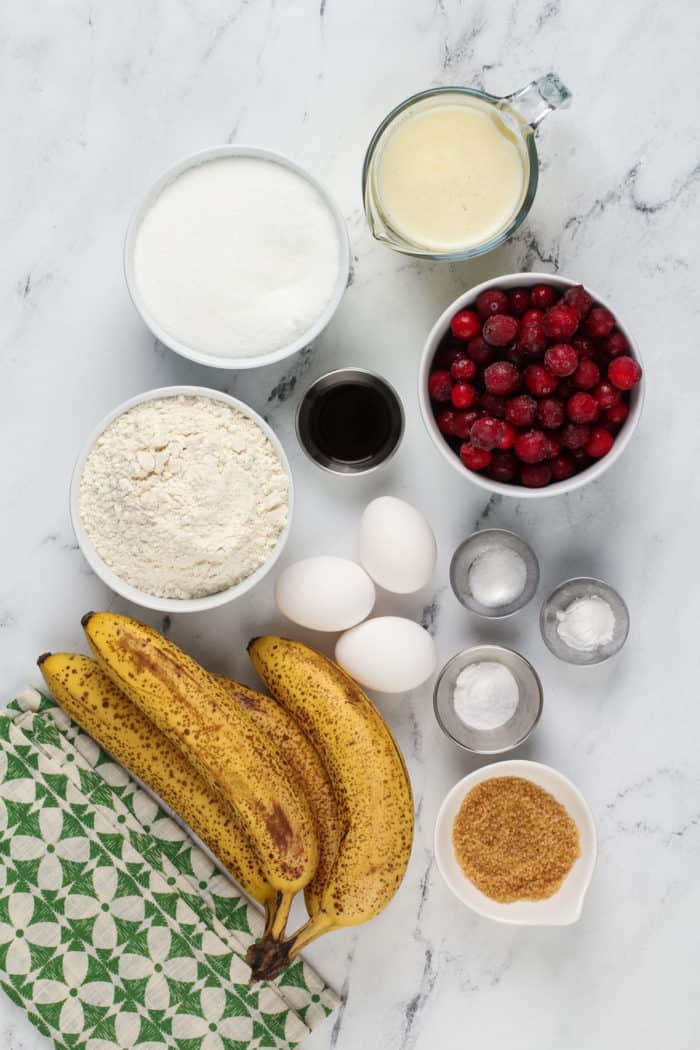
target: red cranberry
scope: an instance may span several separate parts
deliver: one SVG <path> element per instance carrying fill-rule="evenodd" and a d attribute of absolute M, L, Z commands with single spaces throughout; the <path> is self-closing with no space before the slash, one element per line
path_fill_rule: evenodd
<path fill-rule="evenodd" d="M 531 300 L 530 291 L 524 287 L 517 289 L 513 289 L 508 295 L 511 313 L 516 316 L 522 316 L 529 307 Z"/>
<path fill-rule="evenodd" d="M 515 392 L 518 388 L 520 379 L 518 370 L 515 365 L 506 361 L 497 361 L 487 367 L 484 372 L 483 377 L 486 389 L 491 393 L 501 396 L 507 396 Z"/>
<path fill-rule="evenodd" d="M 494 480 L 504 483 L 512 483 L 515 479 L 517 472 L 517 461 L 511 451 L 501 451 L 495 450 L 491 455 L 491 462 L 488 468 L 488 475 Z"/>
<path fill-rule="evenodd" d="M 491 461 L 491 452 L 474 447 L 471 443 L 466 442 L 460 446 L 459 454 L 463 464 L 468 468 L 475 471 L 480 471 L 487 467 Z"/>
<path fill-rule="evenodd" d="M 544 318 L 544 311 L 539 309 L 531 308 L 524 313 L 521 319 L 521 325 L 526 326 L 532 324 L 536 324 L 541 326 Z"/>
<path fill-rule="evenodd" d="M 469 358 L 474 361 L 476 365 L 483 368 L 490 363 L 495 355 L 495 351 L 485 341 L 482 336 L 478 336 L 468 342 L 467 349 L 467 353 Z"/>
<path fill-rule="evenodd" d="M 466 356 L 464 346 L 459 347 L 449 344 L 445 344 L 438 352 L 435 357 L 432 366 L 432 370 L 449 370 L 454 362 Z"/>
<path fill-rule="evenodd" d="M 477 399 L 477 392 L 475 387 L 470 384 L 461 382 L 454 385 L 451 392 L 451 400 L 455 408 L 462 410 L 469 408 L 474 404 Z"/>
<path fill-rule="evenodd" d="M 572 345 L 579 355 L 579 358 L 593 357 L 596 351 L 596 346 L 593 340 L 585 336 L 577 336 L 572 341 Z"/>
<path fill-rule="evenodd" d="M 572 423 L 568 423 L 563 427 L 559 433 L 559 437 L 564 448 L 568 449 L 572 451 L 582 450 L 589 438 L 591 430 L 589 426 Z"/>
<path fill-rule="evenodd" d="M 526 323 L 522 322 L 517 345 L 524 354 L 531 356 L 537 356 L 543 353 L 547 346 L 547 338 L 541 324 L 533 322 Z"/>
<path fill-rule="evenodd" d="M 483 337 L 489 345 L 497 347 L 507 346 L 516 339 L 519 327 L 517 319 L 505 314 L 500 313 L 489 316 L 483 326 Z"/>
<path fill-rule="evenodd" d="M 573 395 L 568 400 L 566 408 L 568 417 L 573 423 L 582 424 L 586 424 L 594 422 L 598 416 L 599 410 L 598 401 L 588 393 L 580 392 Z"/>
<path fill-rule="evenodd" d="M 571 455 L 576 465 L 579 472 L 589 466 L 593 461 L 591 457 L 586 453 L 584 449 L 579 449 L 581 450 L 572 451 Z"/>
<path fill-rule="evenodd" d="M 591 436 L 585 446 L 585 452 L 590 456 L 596 459 L 603 457 L 609 452 L 613 445 L 614 441 L 613 435 L 609 431 L 602 427 L 594 427 L 591 432 Z"/>
<path fill-rule="evenodd" d="M 557 481 L 564 480 L 572 476 L 576 473 L 576 466 L 574 461 L 571 456 L 566 453 L 561 453 L 552 460 L 551 464 L 552 480 Z"/>
<path fill-rule="evenodd" d="M 476 448 L 489 451 L 497 447 L 503 433 L 504 424 L 498 419 L 491 417 L 482 417 L 473 424 L 470 433 L 471 444 Z"/>
<path fill-rule="evenodd" d="M 557 294 L 555 290 L 551 285 L 543 284 L 537 284 L 532 287 L 530 291 L 532 307 L 544 310 L 553 305 L 557 298 Z"/>
<path fill-rule="evenodd" d="M 562 446 L 560 441 L 556 435 L 550 432 L 545 435 L 547 440 L 547 454 L 546 459 L 551 459 L 556 456 L 561 452 Z"/>
<path fill-rule="evenodd" d="M 522 394 L 508 401 L 506 405 L 505 417 L 508 423 L 516 427 L 526 428 L 532 425 L 535 421 L 537 410 L 537 403 L 533 398 L 528 395 Z"/>
<path fill-rule="evenodd" d="M 481 331 L 481 321 L 477 313 L 472 310 L 460 310 L 452 319 L 450 327 L 452 333 L 456 338 L 464 341 L 468 341 L 479 335 Z"/>
<path fill-rule="evenodd" d="M 629 353 L 629 344 L 623 333 L 618 330 L 615 330 L 604 340 L 603 347 L 606 353 L 613 357 Z"/>
<path fill-rule="evenodd" d="M 576 351 L 571 345 L 564 343 L 557 343 L 549 348 L 544 355 L 544 363 L 549 372 L 558 377 L 565 377 L 573 374 L 578 365 L 578 356 Z"/>
<path fill-rule="evenodd" d="M 573 382 L 576 387 L 583 390 L 590 390 L 596 386 L 600 379 L 600 370 L 594 361 L 589 358 L 584 358 L 580 361 L 576 370 L 573 374 Z M 455 365 L 453 366 L 453 376 L 454 372 Z"/>
<path fill-rule="evenodd" d="M 582 285 L 577 285 L 567 289 L 562 298 L 563 303 L 574 308 L 578 316 L 580 320 L 588 313 L 592 306 L 594 301 L 592 296 L 588 293 Z"/>
<path fill-rule="evenodd" d="M 529 392 L 538 397 L 548 396 L 554 392 L 557 386 L 557 379 L 543 365 L 537 364 L 528 365 L 524 371 L 523 376 L 525 384 Z"/>
<path fill-rule="evenodd" d="M 500 450 L 508 450 L 513 448 L 518 435 L 518 432 L 515 427 L 505 421 L 502 425 L 502 435 L 496 447 Z"/>
<path fill-rule="evenodd" d="M 629 413 L 629 406 L 623 401 L 621 401 L 614 405 L 606 411 L 606 417 L 607 421 L 614 425 L 621 425 L 626 419 Z"/>
<path fill-rule="evenodd" d="M 460 358 L 453 363 L 450 370 L 452 378 L 457 381 L 471 381 L 475 376 L 477 371 L 477 367 L 474 361 L 468 358 Z"/>
<path fill-rule="evenodd" d="M 555 398 L 547 397 L 539 401 L 537 408 L 537 418 L 540 426 L 546 429 L 556 429 L 563 425 L 565 421 L 565 412 L 563 403 L 559 400 Z"/>
<path fill-rule="evenodd" d="M 449 371 L 439 370 L 434 372 L 429 376 L 428 383 L 428 388 L 430 397 L 433 401 L 440 402 L 445 402 L 450 400 L 452 391 L 452 381 Z"/>
<path fill-rule="evenodd" d="M 631 357 L 625 355 L 614 358 L 610 364 L 608 370 L 608 379 L 614 386 L 621 390 L 630 390 L 639 383 L 642 375 L 642 370 L 638 362 Z"/>
<path fill-rule="evenodd" d="M 607 382 L 602 382 L 593 390 L 593 394 L 601 409 L 606 410 L 611 408 L 619 402 L 621 398 L 620 392 L 611 384 Z"/>
<path fill-rule="evenodd" d="M 543 431 L 532 429 L 520 434 L 517 438 L 514 447 L 515 455 L 522 461 L 528 463 L 539 463 L 547 457 L 548 449 L 548 441 Z"/>
<path fill-rule="evenodd" d="M 544 316 L 543 325 L 546 336 L 550 339 L 558 341 L 567 342 L 575 333 L 579 323 L 578 313 L 572 307 L 562 303 L 558 303 L 547 310 Z"/>
<path fill-rule="evenodd" d="M 451 436 L 455 434 L 454 428 L 456 415 L 454 411 L 450 409 L 444 409 L 436 414 L 436 422 L 439 429 L 443 434 Z"/>
<path fill-rule="evenodd" d="M 452 435 L 465 441 L 469 436 L 472 426 L 479 417 L 479 413 L 473 410 L 454 413 L 453 428 Z"/>
<path fill-rule="evenodd" d="M 477 298 L 475 306 L 479 316 L 483 321 L 496 314 L 504 314 L 508 312 L 509 308 L 509 300 L 507 295 L 501 290 L 497 288 L 492 288 L 484 291 Z"/>
<path fill-rule="evenodd" d="M 598 306 L 593 308 L 586 318 L 584 327 L 587 334 L 594 338 L 598 338 L 602 339 L 608 337 L 615 326 L 615 319 L 613 315 L 610 311 L 603 307 Z"/>
<path fill-rule="evenodd" d="M 520 481 L 523 486 L 536 488 L 548 486 L 552 478 L 552 472 L 549 464 L 524 465 L 521 469 L 520 474 Z"/>
<path fill-rule="evenodd" d="M 501 419 L 505 418 L 506 402 L 505 398 L 486 392 L 479 397 L 479 407 L 488 415 Z"/>

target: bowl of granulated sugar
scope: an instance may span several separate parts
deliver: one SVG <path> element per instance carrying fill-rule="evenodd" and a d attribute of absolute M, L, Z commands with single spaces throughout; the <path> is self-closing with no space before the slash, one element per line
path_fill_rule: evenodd
<path fill-rule="evenodd" d="M 252 589 L 269 571 L 282 551 L 290 529 L 293 500 L 292 478 L 286 455 L 274 432 L 256 412 L 239 400 L 218 391 L 191 385 L 150 390 L 118 406 L 97 426 L 79 457 L 71 480 L 70 501 L 71 518 L 80 549 L 94 573 L 115 592 L 138 605 L 166 613 L 197 612 L 225 604 Z"/>
<path fill-rule="evenodd" d="M 323 186 L 302 168 L 278 153 L 249 146 L 219 146 L 191 155 L 165 172 L 150 188 L 137 208 L 127 231 L 124 256 L 125 274 L 130 295 L 144 322 L 162 343 L 192 361 L 220 368 L 245 369 L 277 362 L 310 344 L 333 317 L 347 285 L 350 262 L 349 240 L 343 214 Z"/>

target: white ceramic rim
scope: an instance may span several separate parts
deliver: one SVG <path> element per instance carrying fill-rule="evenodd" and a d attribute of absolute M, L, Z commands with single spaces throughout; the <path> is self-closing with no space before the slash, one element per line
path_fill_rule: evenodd
<path fill-rule="evenodd" d="M 498 482 L 465 467 L 440 433 L 432 413 L 427 387 L 429 368 L 439 343 L 447 330 L 454 313 L 472 304 L 481 292 L 494 287 L 508 289 L 531 286 L 538 283 L 548 283 L 564 288 L 583 283 L 559 274 L 535 272 L 502 275 L 491 278 L 468 290 L 454 300 L 441 314 L 430 331 L 423 350 L 418 373 L 418 400 L 424 424 L 435 445 L 443 456 L 459 474 L 488 492 L 520 499 L 544 498 L 573 491 L 601 477 L 622 455 L 639 423 L 645 396 L 645 375 L 637 387 L 631 391 L 629 415 L 618 434 L 612 449 L 607 455 L 571 478 L 540 488 L 531 488 Z M 641 357 L 629 329 L 621 318 L 618 311 L 609 306 L 608 302 L 586 283 L 584 286 L 597 302 L 611 310 L 615 317 L 617 326 L 628 340 L 632 355 L 643 367 Z"/>
<path fill-rule="evenodd" d="M 580 918 L 586 893 L 592 878 L 597 858 L 597 834 L 591 810 L 580 791 L 567 777 L 548 765 L 524 759 L 512 759 L 489 764 L 475 770 L 463 778 L 448 792 L 439 809 L 435 824 L 434 849 L 436 863 L 444 881 L 455 897 L 471 910 L 484 917 L 504 924 L 523 926 L 539 925 L 543 926 L 570 925 Z M 579 811 L 575 814 L 567 810 L 578 826 L 580 840 L 584 831 L 590 846 L 577 860 L 558 891 L 552 897 L 539 901 L 522 901 L 505 904 L 492 900 L 483 894 L 460 872 L 458 881 L 453 879 L 447 867 L 447 849 L 452 850 L 452 812 L 458 799 L 460 805 L 467 793 L 480 782 L 500 776 L 519 776 L 533 781 L 557 797 L 557 788 L 571 795 Z M 567 886 L 572 890 L 572 877 L 578 881 L 578 890 L 567 904 L 561 906 L 558 899 L 565 893 Z M 513 908 L 518 908 L 519 914 L 514 913 Z"/>
<path fill-rule="evenodd" d="M 200 386 L 182 385 L 153 389 L 134 396 L 110 411 L 92 432 L 76 461 L 71 480 L 69 498 L 71 522 L 81 551 L 92 570 L 110 589 L 129 601 L 146 608 L 165 613 L 184 613 L 205 611 L 227 604 L 250 590 L 269 572 L 280 556 L 290 533 L 294 502 L 293 478 L 288 459 L 283 447 L 274 431 L 257 412 L 240 400 L 220 391 Z M 80 512 L 80 483 L 86 459 L 100 435 L 114 420 L 138 404 L 153 400 L 181 395 L 207 398 L 220 401 L 236 409 L 256 423 L 269 439 L 279 458 L 288 480 L 288 512 L 287 521 L 270 556 L 256 571 L 234 586 L 207 596 L 192 599 L 160 598 L 137 588 L 122 579 L 107 564 L 96 550 L 83 525 Z"/>
<path fill-rule="evenodd" d="M 350 268 L 350 245 L 346 222 L 337 204 L 322 184 L 306 170 L 287 157 L 271 150 L 249 145 L 220 145 L 202 150 L 188 156 L 169 168 L 153 182 L 134 211 L 125 236 L 123 261 L 126 284 L 133 303 L 145 324 L 161 343 L 182 356 L 203 365 L 224 369 L 241 370 L 260 367 L 281 361 L 309 345 L 329 323 L 340 303 L 347 286 Z M 146 213 L 167 184 L 191 168 L 222 157 L 254 157 L 276 163 L 295 172 L 316 190 L 333 215 L 338 233 L 340 248 L 339 272 L 333 294 L 320 316 L 308 330 L 291 343 L 268 354 L 236 358 L 205 353 L 179 340 L 165 329 L 147 308 L 141 296 L 134 274 L 134 248 L 137 232 Z"/>

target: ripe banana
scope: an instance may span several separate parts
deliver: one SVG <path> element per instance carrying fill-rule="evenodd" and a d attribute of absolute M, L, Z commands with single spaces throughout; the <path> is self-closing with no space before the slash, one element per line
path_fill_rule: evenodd
<path fill-rule="evenodd" d="M 275 892 L 265 878 L 259 859 L 236 814 L 194 769 L 180 752 L 117 687 L 91 658 L 77 654 L 43 654 L 38 661 L 41 672 L 54 698 L 76 723 L 161 797 L 212 851 L 248 894 L 268 909 L 274 904 Z"/>
<path fill-rule="evenodd" d="M 334 864 L 323 879 L 315 879 L 306 890 L 310 920 L 294 936 L 277 945 L 267 942 L 254 946 L 249 955 L 256 977 L 272 977 L 310 941 L 332 930 L 365 922 L 380 912 L 396 892 L 408 864 L 413 834 L 413 805 L 410 783 L 402 756 L 384 720 L 357 684 L 334 663 L 302 644 L 270 636 L 253 639 L 247 648 L 253 663 L 268 689 L 296 719 L 314 744 L 331 778 L 345 832 Z"/>
<path fill-rule="evenodd" d="M 307 798 L 290 779 L 280 757 L 251 718 L 226 699 L 226 692 L 205 670 L 172 643 L 147 626 L 124 615 L 103 612 L 88 614 L 82 621 L 92 653 L 107 674 L 163 733 L 182 751 L 195 768 L 237 812 L 258 853 L 267 880 L 276 892 L 273 921 L 268 932 L 271 939 L 282 935 L 294 894 L 308 884 L 318 867 L 318 847 L 313 816 Z"/>

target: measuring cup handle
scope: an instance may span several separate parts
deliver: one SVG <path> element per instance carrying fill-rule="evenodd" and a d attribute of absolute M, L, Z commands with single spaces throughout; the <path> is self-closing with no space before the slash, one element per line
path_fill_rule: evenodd
<path fill-rule="evenodd" d="M 572 98 L 571 93 L 555 73 L 551 72 L 507 97 L 507 101 L 534 130 L 544 118 L 555 109 L 567 106 Z"/>

